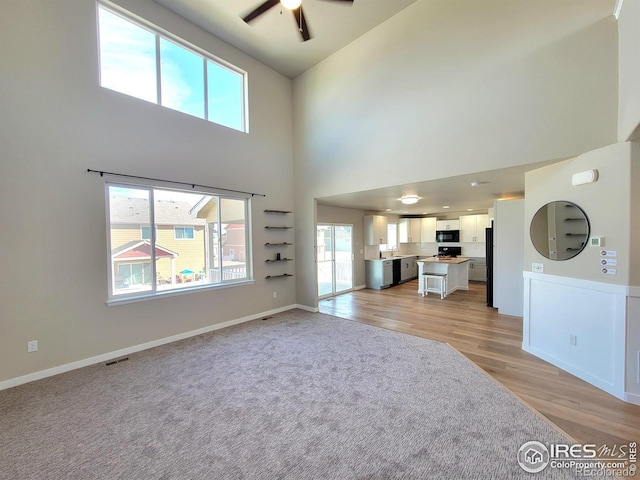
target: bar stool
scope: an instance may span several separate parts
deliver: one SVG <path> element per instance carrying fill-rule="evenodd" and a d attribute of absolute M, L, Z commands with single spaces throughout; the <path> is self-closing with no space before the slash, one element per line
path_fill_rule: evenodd
<path fill-rule="evenodd" d="M 446 296 L 447 288 L 447 273 L 423 273 L 423 282 L 424 280 L 422 295 L 424 298 L 430 292 L 435 293 L 439 293 L 442 299 Z M 429 287 L 429 279 L 437 280 L 438 282 L 437 287 Z"/>

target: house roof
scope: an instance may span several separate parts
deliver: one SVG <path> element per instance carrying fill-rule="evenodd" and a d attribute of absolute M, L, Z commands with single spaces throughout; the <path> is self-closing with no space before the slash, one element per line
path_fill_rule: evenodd
<path fill-rule="evenodd" d="M 112 224 L 131 224 L 144 225 L 149 223 L 149 204 L 148 199 L 132 197 L 111 197 L 110 202 L 110 220 Z M 194 226 L 205 225 L 206 219 L 195 218 L 190 212 L 191 206 L 188 202 L 161 200 L 156 200 L 154 204 L 155 225 L 185 225 Z"/>
<path fill-rule="evenodd" d="M 120 246 L 112 250 L 112 259 L 118 260 L 149 259 L 151 254 L 151 246 L 149 240 L 134 240 Z M 155 249 L 155 254 L 156 258 L 177 257 L 179 254 L 156 244 Z"/>

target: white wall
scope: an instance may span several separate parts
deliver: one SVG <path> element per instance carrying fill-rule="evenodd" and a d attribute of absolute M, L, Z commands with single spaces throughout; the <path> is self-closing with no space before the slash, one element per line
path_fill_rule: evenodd
<path fill-rule="evenodd" d="M 314 253 L 303 245 L 313 244 L 313 199 L 322 197 L 567 157 L 614 142 L 617 137 L 617 24 L 611 14 L 614 2 L 595 0 L 564 2 L 560 9 L 555 1 L 517 2 L 498 0 L 475 2 L 455 0 L 420 0 L 294 80 L 294 145 L 298 250 L 298 303 L 315 306 L 314 279 L 310 274 Z"/>
<path fill-rule="evenodd" d="M 96 27 L 96 3 L 84 0 L 4 0 L 0 20 L 0 221 L 2 278 L 0 288 L 0 382 L 61 365 L 216 324 L 296 304 L 295 283 L 289 279 L 275 283 L 265 282 L 264 209 L 293 209 L 293 186 L 291 81 L 181 19 L 150 0 L 129 0 L 121 2 L 164 28 L 246 70 L 249 76 L 250 134 L 241 133 L 99 87 Z M 117 306 L 107 308 L 107 261 L 104 179 L 85 172 L 88 168 L 199 183 L 267 194 L 253 199 L 256 284 Z M 26 354 L 26 341 L 39 339 L 39 352 Z M 273 289 L 279 290 L 277 299 L 272 298 Z"/>
<path fill-rule="evenodd" d="M 616 275 L 605 275 L 601 273 L 600 256 L 600 248 L 589 247 L 572 259 L 561 261 L 548 260 L 535 250 L 528 235 L 525 236 L 525 270 L 530 271 L 532 262 L 544 264 L 544 273 L 566 277 L 577 278 L 621 285 L 628 285 L 630 280 L 630 232 L 632 177 L 631 173 L 633 144 L 627 143 L 619 143 L 588 152 L 574 158 L 525 173 L 525 226 L 530 225 L 531 220 L 539 208 L 552 201 L 560 200 L 574 202 L 584 210 L 590 223 L 591 235 L 605 237 L 605 249 L 617 251 L 618 263 Z M 596 168 L 599 172 L 598 182 L 572 187 L 572 174 Z"/>
<path fill-rule="evenodd" d="M 494 258 L 493 305 L 501 314 L 519 316 L 523 316 L 523 284 L 522 280 L 524 255 L 524 233 L 525 229 L 524 218 L 524 200 L 494 202 Z"/>
<path fill-rule="evenodd" d="M 618 20 L 619 28 L 618 52 L 619 58 L 619 88 L 618 141 L 626 141 L 631 139 L 640 140 L 640 133 L 636 130 L 640 121 L 640 81 L 640 63 L 638 59 L 640 55 L 640 4 L 637 0 L 623 1 L 623 6 Z"/>
<path fill-rule="evenodd" d="M 637 253 L 630 247 L 635 240 L 631 227 L 636 230 L 640 222 L 638 201 L 639 191 L 640 151 L 637 144 L 619 143 L 588 152 L 575 158 L 526 173 L 525 226 L 529 225 L 537 209 L 550 201 L 559 200 L 575 202 L 584 210 L 590 222 L 591 236 L 604 236 L 604 250 L 616 251 L 616 275 L 601 273 L 601 248 L 587 247 L 575 257 L 564 261 L 550 261 L 538 254 L 527 235 L 525 242 L 525 302 L 523 320 L 523 348 L 620 398 L 640 404 L 640 385 L 637 380 L 640 323 L 637 276 Z M 598 182 L 577 186 L 571 186 L 572 174 L 595 168 L 599 173 Z M 531 272 L 531 262 L 544 264 L 544 274 Z M 570 335 L 577 337 L 575 346 L 570 343 Z"/>
<path fill-rule="evenodd" d="M 626 316 L 626 296 L 624 287 L 605 283 L 551 275 L 525 272 L 525 309 L 523 323 L 523 349 L 576 376 L 622 399 L 635 401 L 627 394 L 634 384 L 636 393 L 639 387 L 636 383 L 625 385 L 625 377 L 634 378 L 637 373 L 637 365 L 632 364 L 634 356 L 626 348 L 626 342 L 631 340 L 630 334 L 638 331 L 638 319 Z M 631 368 L 625 375 L 625 363 L 629 364 Z M 575 337 L 575 344 L 571 343 L 571 336 Z M 639 394 L 635 402 L 640 400 Z"/>

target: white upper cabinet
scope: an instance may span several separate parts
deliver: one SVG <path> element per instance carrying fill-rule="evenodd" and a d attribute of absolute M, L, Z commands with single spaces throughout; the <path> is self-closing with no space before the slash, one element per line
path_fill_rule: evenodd
<path fill-rule="evenodd" d="M 431 217 L 429 218 L 422 218 L 421 225 L 421 242 L 436 242 L 436 223 L 437 221 L 435 217 Z"/>
<path fill-rule="evenodd" d="M 485 243 L 485 229 L 489 227 L 489 218 L 488 214 L 481 214 L 479 215 L 468 215 L 460 217 L 460 242 L 465 242 L 469 243 L 478 242 Z"/>
<path fill-rule="evenodd" d="M 422 218 L 401 218 L 399 222 L 399 243 L 418 243 L 422 241 Z"/>
<path fill-rule="evenodd" d="M 387 244 L 387 217 L 380 215 L 369 215 L 364 217 L 365 241 L 366 245 L 374 245 Z"/>
<path fill-rule="evenodd" d="M 439 220 L 436 224 L 436 229 L 439 230 L 459 230 L 460 228 L 460 224 L 459 220 Z"/>

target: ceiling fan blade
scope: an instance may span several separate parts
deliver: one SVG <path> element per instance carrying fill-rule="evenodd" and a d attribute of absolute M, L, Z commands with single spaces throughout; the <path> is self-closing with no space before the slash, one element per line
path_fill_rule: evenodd
<path fill-rule="evenodd" d="M 267 0 L 260 5 L 254 10 L 242 18 L 247 23 L 248 23 L 269 10 L 280 3 L 280 0 Z"/>
<path fill-rule="evenodd" d="M 296 9 L 292 10 L 292 12 L 296 20 L 298 27 L 299 31 L 303 41 L 307 41 L 311 39 L 311 37 L 305 17 L 301 6 Z"/>

